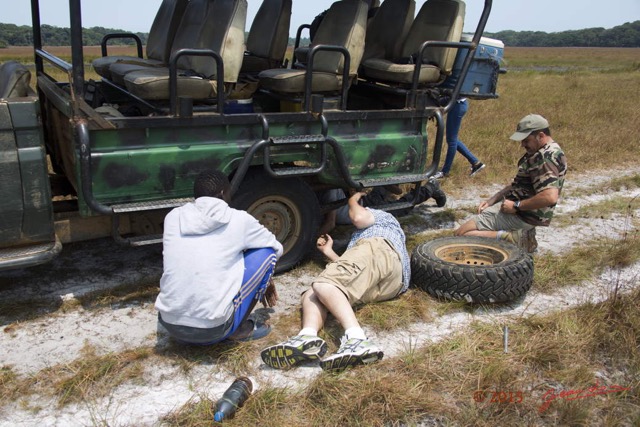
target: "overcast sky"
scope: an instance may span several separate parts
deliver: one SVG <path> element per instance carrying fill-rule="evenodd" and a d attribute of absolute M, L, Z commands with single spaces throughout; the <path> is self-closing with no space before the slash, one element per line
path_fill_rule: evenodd
<path fill-rule="evenodd" d="M 491 14 L 486 29 L 489 33 L 503 30 L 556 32 L 594 27 L 610 28 L 628 22 L 640 20 L 640 0 L 494 0 Z M 148 32 L 161 0 L 86 0 L 82 2 L 83 27 L 99 26 L 137 32 Z M 294 0 L 290 35 L 293 37 L 298 26 L 304 23 L 310 23 L 314 16 L 329 7 L 333 0 Z M 0 15 L 0 22 L 21 25 L 31 25 L 30 2 L 26 0 L 0 0 L 3 5 Z M 40 0 L 42 23 L 63 27 L 69 27 L 68 9 L 65 0 Z M 483 0 L 466 0 L 467 10 L 464 31 L 469 32 L 473 31 L 484 4 Z M 262 0 L 248 0 L 249 6 L 247 24 L 247 30 Z M 417 9 L 426 1 L 417 0 Z M 10 1 L 12 7 L 7 7 Z"/>

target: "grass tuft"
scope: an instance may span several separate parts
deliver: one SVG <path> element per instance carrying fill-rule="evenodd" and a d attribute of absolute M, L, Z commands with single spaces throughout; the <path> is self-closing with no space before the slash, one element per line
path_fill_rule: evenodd
<path fill-rule="evenodd" d="M 419 290 L 410 289 L 400 297 L 393 300 L 377 304 L 368 304 L 359 308 L 357 311 L 358 320 L 364 325 L 378 331 L 387 331 L 405 328 L 415 322 L 428 322 L 432 320 L 432 313 L 436 302 L 425 293 Z"/>
<path fill-rule="evenodd" d="M 178 426 L 191 427 L 208 427 L 212 425 L 214 417 L 214 407 L 215 403 L 206 396 L 194 396 L 189 401 L 176 411 L 171 412 L 162 418 L 163 425 L 180 427 Z"/>
<path fill-rule="evenodd" d="M 592 279 L 606 268 L 622 268 L 630 266 L 640 260 L 640 235 L 636 229 L 628 233 L 622 240 L 600 239 L 588 242 L 562 255 L 551 254 L 547 253 L 535 256 L 534 285 L 538 291 L 547 293 L 561 287 L 578 284 Z"/>
<path fill-rule="evenodd" d="M 126 382 L 141 378 L 144 371 L 143 361 L 147 359 L 152 352 L 148 349 L 143 348 L 104 355 L 97 355 L 94 348 L 88 345 L 83 348 L 83 357 L 67 365 L 48 369 L 43 372 L 51 382 L 55 393 L 58 397 L 58 403 L 62 406 L 70 403 L 109 395 L 116 386 Z"/>

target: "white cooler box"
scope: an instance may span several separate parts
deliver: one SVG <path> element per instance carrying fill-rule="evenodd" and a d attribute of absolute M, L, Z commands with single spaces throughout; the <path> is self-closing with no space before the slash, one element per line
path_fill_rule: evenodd
<path fill-rule="evenodd" d="M 499 40 L 485 37 L 481 37 L 480 43 L 477 48 L 474 56 L 470 65 L 469 70 L 461 88 L 461 96 L 476 99 L 487 99 L 499 97 L 496 92 L 498 76 L 504 53 L 504 43 Z M 467 49 L 459 49 L 453 66 L 452 73 L 445 81 L 441 87 L 453 89 L 458 80 L 465 57 L 468 51 Z M 473 36 L 469 34 L 463 34 L 460 41 L 470 42 Z"/>

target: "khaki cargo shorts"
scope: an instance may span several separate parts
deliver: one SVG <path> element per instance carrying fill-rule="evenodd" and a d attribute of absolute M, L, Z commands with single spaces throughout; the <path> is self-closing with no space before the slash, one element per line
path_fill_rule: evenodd
<path fill-rule="evenodd" d="M 403 287 L 402 276 L 402 265 L 398 254 L 387 240 L 377 237 L 361 239 L 351 248 L 344 253 L 338 260 L 330 263 L 314 282 L 330 283 L 339 288 L 347 297 L 352 306 L 388 300 L 397 296 Z"/>
<path fill-rule="evenodd" d="M 512 214 L 505 214 L 500 211 L 501 203 L 496 203 L 474 217 L 474 221 L 478 230 L 485 231 L 498 231 L 527 230 L 534 228 L 534 226 L 523 221 L 519 216 Z"/>

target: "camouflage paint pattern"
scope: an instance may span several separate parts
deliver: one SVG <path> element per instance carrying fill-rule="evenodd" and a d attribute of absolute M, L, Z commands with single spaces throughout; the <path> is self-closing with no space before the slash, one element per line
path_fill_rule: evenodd
<path fill-rule="evenodd" d="M 253 118 L 244 123 L 216 125 L 167 126 L 167 117 L 157 121 L 159 126 L 120 128 L 112 130 L 95 130 L 91 132 L 93 192 L 97 200 L 105 204 L 147 201 L 191 196 L 193 182 L 198 172 L 217 167 L 229 175 L 234 172 L 248 148 L 262 139 L 262 128 Z M 421 130 L 426 124 L 426 119 L 418 120 L 414 117 L 377 120 L 342 120 L 329 122 L 328 135 L 334 137 L 342 147 L 349 171 L 354 179 L 393 177 L 397 175 L 423 173 L 426 162 L 426 136 Z M 310 144 L 305 146 L 297 145 L 276 146 L 271 148 L 272 164 L 300 162 L 318 164 L 319 150 L 317 145 Z M 302 121 L 275 122 L 269 126 L 270 137 L 320 133 L 320 126 L 314 122 Z M 340 180 L 333 150 L 329 146 L 327 168 L 317 177 L 321 182 L 337 184 Z M 263 161 L 263 153 L 259 150 L 252 163 L 259 166 Z"/>

